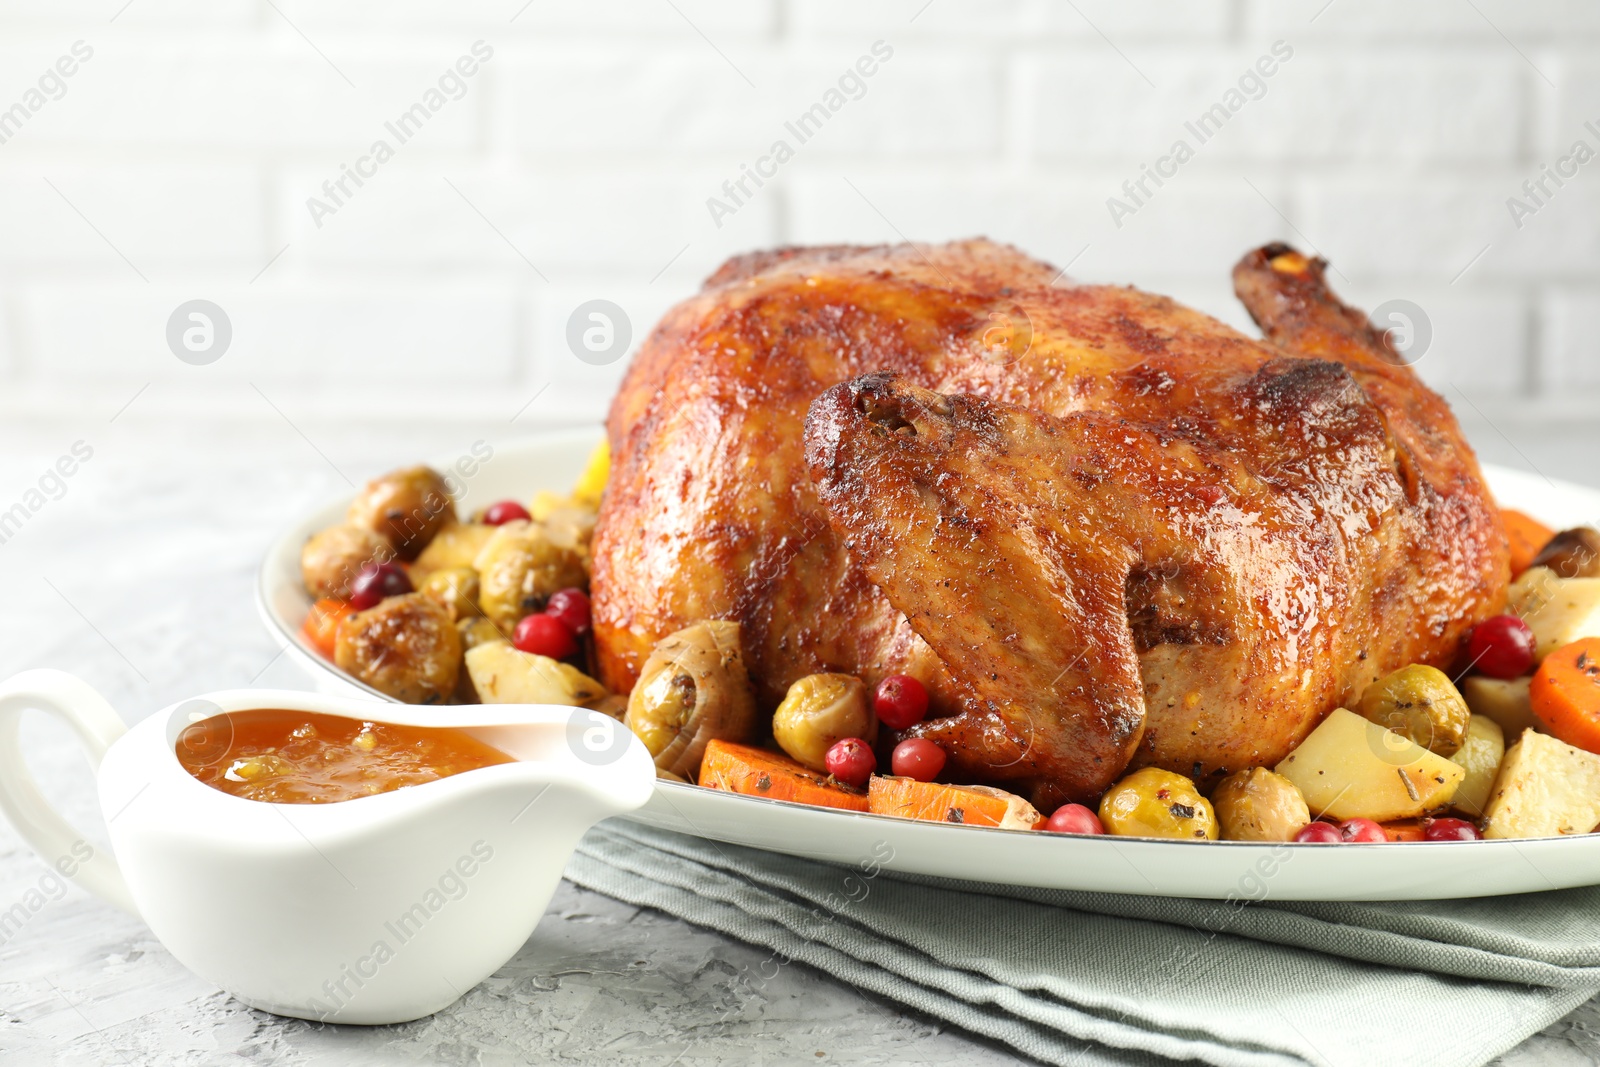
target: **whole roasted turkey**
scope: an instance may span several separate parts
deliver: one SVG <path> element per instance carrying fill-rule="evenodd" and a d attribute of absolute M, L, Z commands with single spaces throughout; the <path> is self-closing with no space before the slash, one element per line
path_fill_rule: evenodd
<path fill-rule="evenodd" d="M 738 620 L 759 698 L 770 711 L 795 679 L 820 670 L 856 673 L 870 685 L 891 672 L 918 676 L 933 694 L 930 719 L 909 731 L 942 745 L 956 780 L 994 782 L 1030 793 L 1039 804 L 1094 797 L 1129 768 L 1152 764 L 1208 781 L 1238 768 L 1278 762 L 1330 709 L 1352 700 L 1374 677 L 1414 662 L 1449 666 L 1469 628 L 1503 603 L 1508 552 L 1476 461 L 1446 404 L 1394 355 L 1385 336 L 1329 292 L 1321 263 L 1278 244 L 1251 251 L 1234 269 L 1235 290 L 1266 336 L 1257 341 L 1164 297 L 1126 288 L 1065 284 L 1056 270 L 1009 247 L 978 239 L 937 246 L 792 248 L 734 258 L 663 320 L 633 362 L 608 416 L 613 468 L 593 546 L 595 630 L 604 682 L 627 692 L 657 639 L 702 619 Z"/>

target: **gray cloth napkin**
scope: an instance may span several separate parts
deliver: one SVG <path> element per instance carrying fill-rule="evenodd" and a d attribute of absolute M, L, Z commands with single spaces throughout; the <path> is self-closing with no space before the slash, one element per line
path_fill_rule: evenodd
<path fill-rule="evenodd" d="M 755 990 L 789 960 L 801 961 L 863 989 L 1055 1065 L 1159 1064 L 1166 1060 L 1197 1060 L 1226 1067 L 1281 1065 L 1454 1067 L 1484 1063 L 1562 1017 L 1600 990 L 1600 888 L 1471 900 L 1383 904 L 1231 903 L 1019 888 L 897 874 L 870 861 L 852 868 L 773 854 L 610 820 L 587 835 L 566 871 L 572 882 L 630 903 L 652 907 L 774 951 L 744 978 Z"/>

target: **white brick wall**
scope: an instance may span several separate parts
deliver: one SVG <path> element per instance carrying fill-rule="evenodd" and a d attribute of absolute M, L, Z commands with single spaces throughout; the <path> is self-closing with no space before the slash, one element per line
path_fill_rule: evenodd
<path fill-rule="evenodd" d="M 1581 137 L 1600 152 L 1600 30 L 1595 4 L 1514 0 L 1116 2 L 1112 0 L 618 0 L 574 5 L 517 0 L 0 0 L 0 112 L 81 39 L 95 54 L 0 150 L 0 412 L 106 419 L 148 384 L 123 419 L 276 418 L 262 392 L 298 421 L 361 418 L 505 419 L 538 393 L 519 425 L 598 417 L 624 365 L 589 367 L 566 350 L 565 320 L 582 300 L 608 298 L 628 310 L 637 346 L 662 312 L 733 252 L 784 242 L 934 240 L 986 232 L 1094 279 L 1158 289 L 1247 327 L 1229 291 L 1228 268 L 1244 249 L 1281 238 L 1328 254 L 1339 286 L 1355 301 L 1414 300 L 1433 318 L 1434 342 L 1420 369 L 1456 402 L 1465 394 L 1503 432 L 1588 433 L 1600 394 L 1600 159 L 1586 166 L 1518 229 L 1504 202 Z M 318 227 L 305 206 L 480 38 L 495 50 L 465 88 Z M 878 40 L 894 53 L 772 180 L 719 228 L 705 201 L 760 156 Z M 1171 146 L 1278 39 L 1295 50 L 1251 99 L 1138 212 L 1114 224 L 1105 202 Z M 234 322 L 234 347 L 210 367 L 182 364 L 165 348 L 165 322 L 175 305 L 200 296 L 220 303 Z"/>

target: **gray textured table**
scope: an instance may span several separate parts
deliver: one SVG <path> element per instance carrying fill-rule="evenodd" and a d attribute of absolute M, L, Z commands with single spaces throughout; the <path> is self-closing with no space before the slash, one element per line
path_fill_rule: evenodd
<path fill-rule="evenodd" d="M 603 1062 L 633 1064 L 895 1062 L 982 1064 L 1015 1060 L 1009 1053 L 857 992 L 795 963 L 752 993 L 737 976 L 767 955 L 680 921 L 563 885 L 533 938 L 502 970 L 448 1011 L 411 1025 L 370 1029 L 329 1027 L 278 1018 L 245 1008 L 179 967 L 142 925 L 72 888 L 0 935 L 0 1063 L 287 1064 Z M 251 598 L 254 569 L 271 533 L 305 508 L 342 490 L 344 482 L 317 450 L 356 480 L 398 463 L 456 449 L 476 431 L 304 428 L 316 449 L 289 426 L 268 424 L 231 428 L 108 423 L 87 415 L 81 427 L 0 427 L 0 500 L 8 504 L 75 440 L 88 437 L 97 450 L 61 499 L 49 501 L 0 551 L 0 675 L 38 665 L 73 670 L 100 688 L 130 722 L 198 691 L 249 684 L 304 687 L 304 680 L 279 657 L 256 618 Z M 42 719 L 28 724 L 24 744 L 49 796 L 103 841 L 84 763 L 65 731 Z M 1600 1002 L 1593 1002 L 1499 1061 L 1507 1065 L 1600 1063 Z M 46 868 L 0 824 L 0 913 L 38 886 Z"/>

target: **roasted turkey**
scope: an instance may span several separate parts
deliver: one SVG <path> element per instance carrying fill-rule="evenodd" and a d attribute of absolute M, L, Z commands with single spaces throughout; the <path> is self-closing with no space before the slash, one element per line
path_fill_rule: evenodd
<path fill-rule="evenodd" d="M 740 621 L 751 675 L 769 712 L 794 680 L 820 670 L 858 674 L 871 686 L 888 673 L 911 673 L 929 686 L 934 712 L 911 732 L 941 744 L 956 780 L 1004 784 L 1046 804 L 1094 797 L 1130 768 L 1152 764 L 1208 782 L 1239 768 L 1278 762 L 1329 710 L 1351 701 L 1377 676 L 1413 662 L 1449 666 L 1472 625 L 1501 607 L 1508 578 L 1507 548 L 1475 458 L 1445 402 L 1422 383 L 1360 311 L 1343 306 L 1325 284 L 1323 263 L 1276 244 L 1248 253 L 1234 269 L 1235 290 L 1266 337 L 1257 341 L 1167 298 L 1130 288 L 1063 283 L 1058 271 L 1009 247 L 978 239 L 937 246 L 792 248 L 734 258 L 663 319 L 634 361 L 608 415 L 613 467 L 593 544 L 595 632 L 603 681 L 627 692 L 656 641 L 701 619 Z"/>

